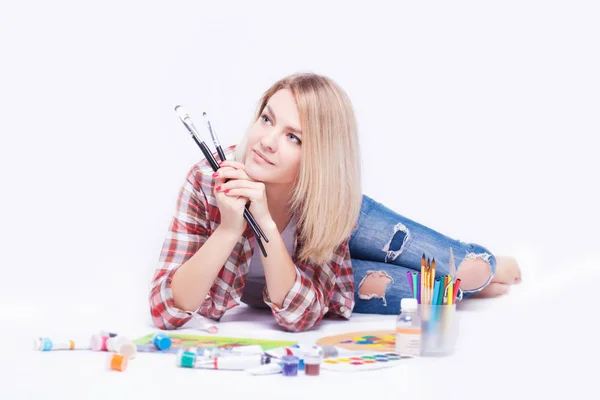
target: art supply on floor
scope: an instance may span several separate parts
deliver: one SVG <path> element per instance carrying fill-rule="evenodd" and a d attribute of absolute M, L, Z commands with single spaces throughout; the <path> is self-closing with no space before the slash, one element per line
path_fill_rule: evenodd
<path fill-rule="evenodd" d="M 421 335 L 421 356 L 447 356 L 453 352 L 457 341 L 459 326 L 455 303 L 450 305 L 419 305 L 419 312 L 421 319 L 422 332 Z"/>
<path fill-rule="evenodd" d="M 320 346 L 333 346 L 349 350 L 356 351 L 372 352 L 376 351 L 387 352 L 395 352 L 395 330 L 382 330 L 380 331 L 370 331 L 352 332 L 324 337 L 317 340 L 316 344 Z"/>
<path fill-rule="evenodd" d="M 116 353 L 110 355 L 109 360 L 109 368 L 110 370 L 119 371 L 125 371 L 128 365 L 128 358 L 124 355 Z"/>
<path fill-rule="evenodd" d="M 403 298 L 401 301 L 401 312 L 397 318 L 396 327 L 396 337 L 395 346 L 396 352 L 403 355 L 416 357 L 420 356 L 421 350 L 421 335 L 422 331 L 421 326 L 421 319 L 419 315 L 417 298 Z"/>
<path fill-rule="evenodd" d="M 161 351 L 156 348 L 153 343 L 153 334 L 148 334 L 133 341 L 137 346 L 138 352 L 150 352 L 175 354 L 181 349 L 188 349 L 192 347 L 196 348 L 198 354 L 202 354 L 206 349 L 217 349 L 225 350 L 243 346 L 249 346 L 253 345 L 260 346 L 265 351 L 283 347 L 287 347 L 296 345 L 297 341 L 283 341 L 260 339 L 217 336 L 205 336 L 181 334 L 175 334 L 167 333 L 172 342 L 171 347 L 167 350 Z"/>
<path fill-rule="evenodd" d="M 223 357 L 217 357 L 210 359 L 206 359 L 197 355 L 197 354 L 180 350 L 177 354 L 176 360 L 177 366 L 185 368 L 208 369 L 231 370 L 244 370 L 259 367 L 266 364 L 269 364 L 271 360 L 269 356 L 263 355 L 246 355 Z"/>
<path fill-rule="evenodd" d="M 349 350 L 339 347 L 331 346 L 327 345 L 318 347 L 322 349 L 324 359 L 329 358 L 344 357 L 348 357 L 360 355 L 370 352 L 370 350 Z"/>
<path fill-rule="evenodd" d="M 324 360 L 321 366 L 322 370 L 328 370 L 342 372 L 356 372 L 389 368 L 390 368 L 400 365 L 407 359 L 394 352 L 388 353 L 374 353 L 358 356 L 346 358 L 347 357 L 329 358 Z"/>
<path fill-rule="evenodd" d="M 34 350 L 43 351 L 68 350 L 89 350 L 90 346 L 89 343 L 84 343 L 80 341 L 68 340 L 60 339 L 56 340 L 46 337 L 41 337 L 34 340 Z"/>
<path fill-rule="evenodd" d="M 251 355 L 259 355 L 264 353 L 261 346 L 257 345 L 250 345 L 246 346 L 227 347 L 219 348 L 211 348 L 199 349 L 194 347 L 186 350 L 187 351 L 192 352 L 206 359 L 210 359 L 218 357 L 230 356 Z"/>
<path fill-rule="evenodd" d="M 323 357 L 326 358 L 330 358 L 339 356 L 340 352 L 335 346 L 320 346 L 323 352 Z"/>
<path fill-rule="evenodd" d="M 282 371 L 283 375 L 288 377 L 293 376 L 298 376 L 299 362 L 300 361 L 299 357 L 291 355 L 281 357 Z"/>
<path fill-rule="evenodd" d="M 122 344 L 127 342 L 127 339 L 121 336 L 112 336 L 114 337 L 109 337 L 106 341 L 106 346 L 108 351 L 115 352 L 120 352 L 120 348 Z"/>
<path fill-rule="evenodd" d="M 119 353 L 125 355 L 127 358 L 132 359 L 136 357 L 137 351 L 137 346 L 129 339 L 123 336 L 114 336 L 108 338 L 106 342 L 106 346 L 108 351 Z"/>
<path fill-rule="evenodd" d="M 262 347 L 259 345 L 248 345 L 246 346 L 239 346 L 219 349 L 222 355 L 254 355 L 261 354 L 264 352 Z"/>
<path fill-rule="evenodd" d="M 90 344 L 91 350 L 96 351 L 108 351 L 106 344 L 109 338 L 108 336 L 103 336 L 96 334 L 91 336 Z"/>
<path fill-rule="evenodd" d="M 122 344 L 121 345 L 120 350 L 120 354 L 124 355 L 129 359 L 133 359 L 136 357 L 137 353 L 137 346 L 132 342 L 127 342 Z"/>
<path fill-rule="evenodd" d="M 163 351 L 167 350 L 171 347 L 172 343 L 172 342 L 171 338 L 167 335 L 163 333 L 158 333 L 153 336 L 152 341 L 156 349 Z"/>
<path fill-rule="evenodd" d="M 304 351 L 299 345 L 294 345 L 292 346 L 280 347 L 272 349 L 267 350 L 266 353 L 272 357 L 279 359 L 287 355 L 293 355 L 297 356 L 302 359 Z"/>
<path fill-rule="evenodd" d="M 318 346 L 314 346 L 304 354 L 304 365 L 305 375 L 314 376 L 320 375 L 320 368 L 324 358 L 324 353 L 323 349 Z"/>
<path fill-rule="evenodd" d="M 436 262 L 434 257 L 431 261 L 423 252 L 421 263 L 421 271 L 415 273 L 407 272 L 407 281 L 411 289 L 411 297 L 416 298 L 419 304 L 444 305 L 451 305 L 456 303 L 457 298 L 462 300 L 462 293 L 458 289 L 460 279 L 456 279 L 456 270 L 452 248 L 450 248 L 449 274 L 437 277 L 435 276 L 436 272 Z M 413 278 L 416 273 L 419 284 L 415 287 Z"/>

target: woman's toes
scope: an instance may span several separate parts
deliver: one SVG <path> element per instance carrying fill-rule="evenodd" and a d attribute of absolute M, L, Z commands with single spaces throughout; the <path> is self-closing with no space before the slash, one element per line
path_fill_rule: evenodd
<path fill-rule="evenodd" d="M 508 284 L 517 284 L 521 282 L 521 271 L 519 266 L 516 260 L 512 257 L 500 256 L 496 256 L 496 272 L 494 277 L 493 282 Z"/>
<path fill-rule="evenodd" d="M 472 297 L 486 298 L 497 297 L 508 293 L 510 287 L 508 284 L 493 282 L 487 286 L 479 292 L 471 296 Z"/>

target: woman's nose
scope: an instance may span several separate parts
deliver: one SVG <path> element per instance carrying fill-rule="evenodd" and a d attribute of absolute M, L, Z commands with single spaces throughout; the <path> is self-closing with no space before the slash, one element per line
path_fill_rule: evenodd
<path fill-rule="evenodd" d="M 278 136 L 279 136 L 275 129 L 264 134 L 261 139 L 261 144 L 264 148 L 268 148 L 269 150 L 274 151 L 277 149 L 277 140 Z"/>

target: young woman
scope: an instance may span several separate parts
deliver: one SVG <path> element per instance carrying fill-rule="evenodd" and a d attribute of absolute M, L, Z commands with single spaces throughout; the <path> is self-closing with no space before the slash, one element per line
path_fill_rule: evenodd
<path fill-rule="evenodd" d="M 295 74 L 277 82 L 261 97 L 254 121 L 240 144 L 226 149 L 227 159 L 215 174 L 204 159 L 192 167 L 179 193 L 176 211 L 161 252 L 159 265 L 152 280 L 150 298 L 151 313 L 156 327 L 173 330 L 189 321 L 195 313 L 217 320 L 228 310 L 243 302 L 253 307 L 268 307 L 282 329 L 295 332 L 310 329 L 326 315 L 350 318 L 352 312 L 363 313 L 399 314 L 401 297 L 412 297 L 405 271 L 420 271 L 422 254 L 436 259 L 437 276 L 448 274 L 449 254 L 452 247 L 464 299 L 472 295 L 495 296 L 506 292 L 509 285 L 520 281 L 520 271 L 514 259 L 497 257 L 481 246 L 454 240 L 404 217 L 361 193 L 357 128 L 352 106 L 344 91 L 332 80 L 316 74 Z M 263 241 L 267 257 L 261 253 L 252 230 L 243 217 L 246 204 L 270 242 Z"/>

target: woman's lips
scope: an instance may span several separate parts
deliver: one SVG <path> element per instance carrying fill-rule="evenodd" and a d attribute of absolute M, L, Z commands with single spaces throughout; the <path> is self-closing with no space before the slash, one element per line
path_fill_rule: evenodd
<path fill-rule="evenodd" d="M 254 156 L 255 154 L 255 159 L 258 159 L 256 160 L 262 162 L 272 165 L 274 164 L 268 160 L 259 153 L 253 150 Z"/>

